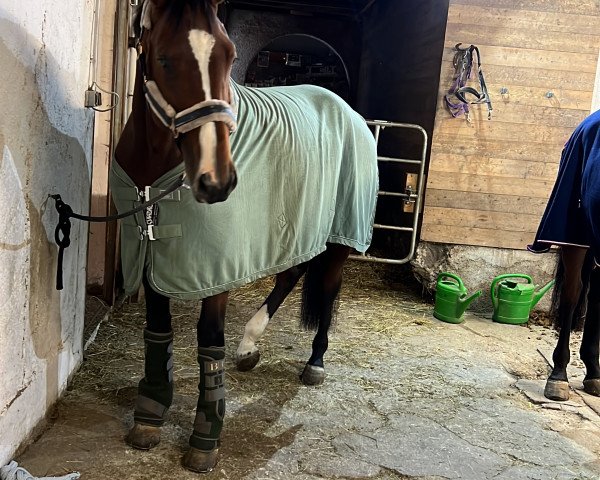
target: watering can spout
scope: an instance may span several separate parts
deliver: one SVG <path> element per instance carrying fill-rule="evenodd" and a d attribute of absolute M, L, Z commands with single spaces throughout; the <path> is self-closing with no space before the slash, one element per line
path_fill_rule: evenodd
<path fill-rule="evenodd" d="M 554 286 L 555 282 L 554 278 L 544 286 L 540 288 L 537 292 L 534 293 L 532 301 L 530 308 L 533 308 L 548 290 Z"/>
<path fill-rule="evenodd" d="M 477 298 L 482 294 L 482 293 L 481 289 L 470 296 L 465 295 L 458 299 L 458 302 L 456 307 L 457 309 L 457 315 L 462 315 L 466 310 L 471 303 L 471 302 Z"/>

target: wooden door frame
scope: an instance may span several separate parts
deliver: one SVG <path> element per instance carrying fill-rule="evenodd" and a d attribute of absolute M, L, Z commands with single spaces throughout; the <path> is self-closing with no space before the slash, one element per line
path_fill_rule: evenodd
<path fill-rule="evenodd" d="M 97 82 L 101 88 L 119 94 L 119 101 L 117 107 L 110 111 L 97 113 L 95 118 L 90 207 L 90 214 L 101 216 L 112 214 L 116 211 L 111 199 L 108 181 L 108 175 L 115 146 L 129 113 L 128 105 L 129 63 L 129 24 L 130 6 L 129 1 L 115 0 L 102 0 L 99 4 L 98 46 L 97 71 Z M 111 306 L 114 302 L 116 295 L 116 279 L 118 259 L 118 227 L 116 222 L 104 223 L 90 223 L 87 266 L 88 270 L 87 281 L 89 293 L 100 297 Z"/>

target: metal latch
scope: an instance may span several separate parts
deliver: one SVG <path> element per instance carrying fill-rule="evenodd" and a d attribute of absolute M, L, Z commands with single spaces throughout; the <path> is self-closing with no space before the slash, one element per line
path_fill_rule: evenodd
<path fill-rule="evenodd" d="M 403 205 L 403 211 L 407 213 L 414 212 L 414 205 L 417 197 L 416 190 L 418 176 L 417 174 L 407 173 L 406 176 L 406 181 L 405 192 L 406 196 Z"/>

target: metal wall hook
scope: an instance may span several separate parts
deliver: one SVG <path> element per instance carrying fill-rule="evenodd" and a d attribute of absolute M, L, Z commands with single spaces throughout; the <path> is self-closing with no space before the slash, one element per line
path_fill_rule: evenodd
<path fill-rule="evenodd" d="M 549 92 L 546 92 L 545 96 L 548 100 L 549 104 L 555 107 L 559 108 L 560 106 L 560 100 L 556 94 L 552 91 L 547 91 Z"/>

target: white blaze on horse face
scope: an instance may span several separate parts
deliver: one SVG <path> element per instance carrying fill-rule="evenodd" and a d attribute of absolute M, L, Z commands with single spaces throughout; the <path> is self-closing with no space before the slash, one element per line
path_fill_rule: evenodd
<path fill-rule="evenodd" d="M 243 357 L 248 355 L 257 350 L 255 342 L 259 340 L 263 333 L 270 319 L 268 313 L 266 304 L 262 306 L 248 322 L 245 327 L 244 336 L 239 345 L 236 355 L 239 357 Z"/>
<path fill-rule="evenodd" d="M 210 57 L 215 43 L 215 38 L 210 34 L 204 31 L 198 29 L 194 29 L 189 32 L 188 38 L 194 55 L 198 63 L 202 81 L 202 87 L 205 101 L 212 99 L 209 70 Z M 216 156 L 217 140 L 216 127 L 214 122 L 210 122 L 200 127 L 199 139 L 201 148 L 201 161 L 199 169 L 199 176 L 206 173 L 210 175 L 212 181 L 216 181 Z"/>

